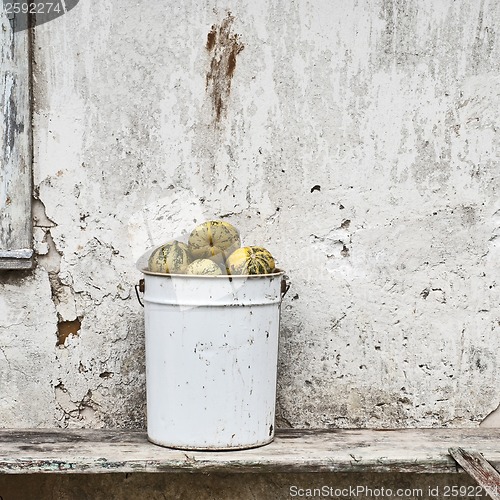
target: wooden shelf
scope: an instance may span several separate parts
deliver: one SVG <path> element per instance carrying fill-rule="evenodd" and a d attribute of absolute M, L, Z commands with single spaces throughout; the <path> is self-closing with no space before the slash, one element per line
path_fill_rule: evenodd
<path fill-rule="evenodd" d="M 274 442 L 265 446 L 248 450 L 208 452 L 175 450 L 161 447 L 148 442 L 146 433 L 141 431 L 107 430 L 10 429 L 2 429 L 0 433 L 0 474 L 45 473 L 177 472 L 377 472 L 432 473 L 447 473 L 459 470 L 447 450 L 453 446 L 474 449 L 494 466 L 500 469 L 500 429 L 470 429 L 328 430 L 309 430 L 286 429 L 278 430 Z"/>

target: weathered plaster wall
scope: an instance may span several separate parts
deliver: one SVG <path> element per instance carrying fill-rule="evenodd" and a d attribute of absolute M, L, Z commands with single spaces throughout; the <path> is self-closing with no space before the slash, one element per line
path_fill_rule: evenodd
<path fill-rule="evenodd" d="M 476 426 L 500 404 L 498 385 L 500 334 L 500 170 L 498 157 L 500 110 L 500 4 L 481 0 L 363 1 L 279 1 L 135 2 L 82 0 L 69 14 L 36 28 L 34 52 L 35 235 L 39 266 L 31 273 L 0 278 L 0 421 L 3 426 L 144 427 L 143 315 L 132 288 L 140 276 L 133 263 L 145 249 L 193 227 L 196 221 L 222 216 L 239 227 L 247 244 L 260 243 L 271 249 L 293 284 L 283 304 L 278 386 L 278 423 L 283 426 Z"/>

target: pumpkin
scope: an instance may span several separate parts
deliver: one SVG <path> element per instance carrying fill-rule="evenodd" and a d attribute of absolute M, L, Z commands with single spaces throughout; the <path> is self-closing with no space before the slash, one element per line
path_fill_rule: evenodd
<path fill-rule="evenodd" d="M 221 275 L 222 271 L 220 267 L 213 261 L 209 259 L 196 259 L 188 266 L 186 270 L 186 274 L 193 275 Z"/>
<path fill-rule="evenodd" d="M 157 248 L 150 256 L 148 262 L 148 269 L 153 272 L 162 273 L 183 274 L 188 266 L 192 259 L 187 244 L 174 240 Z"/>
<path fill-rule="evenodd" d="M 191 233 L 188 240 L 189 250 L 195 259 L 211 259 L 218 263 L 223 264 L 226 259 L 233 251 L 241 246 L 240 236 L 238 230 L 228 222 L 217 220 L 211 220 L 198 225 Z"/>
<path fill-rule="evenodd" d="M 267 274 L 272 273 L 275 269 L 275 262 L 273 257 L 269 251 L 262 247 L 256 246 L 247 246 L 236 250 L 227 258 L 226 263 L 227 273 L 234 275 L 244 275 Z"/>

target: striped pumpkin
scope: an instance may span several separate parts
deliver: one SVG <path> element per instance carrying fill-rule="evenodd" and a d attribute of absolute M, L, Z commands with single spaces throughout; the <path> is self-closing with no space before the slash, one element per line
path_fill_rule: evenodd
<path fill-rule="evenodd" d="M 233 251 L 241 246 L 240 236 L 238 230 L 228 222 L 217 220 L 207 221 L 197 226 L 191 233 L 188 240 L 189 250 L 195 259 L 211 259 L 218 263 L 223 264 L 226 259 Z"/>
<path fill-rule="evenodd" d="M 209 259 L 196 259 L 188 266 L 186 270 L 186 274 L 193 275 L 221 275 L 222 271 L 220 267 L 216 263 Z"/>
<path fill-rule="evenodd" d="M 172 274 L 184 274 L 192 259 L 188 246 L 184 243 L 174 240 L 163 245 L 154 250 L 149 259 L 148 264 L 148 269 L 153 272 Z"/>
<path fill-rule="evenodd" d="M 256 246 L 247 246 L 235 250 L 228 258 L 226 262 L 227 273 L 233 275 L 246 275 L 267 274 L 272 273 L 275 269 L 275 262 L 273 257 L 269 251 L 262 247 Z"/>

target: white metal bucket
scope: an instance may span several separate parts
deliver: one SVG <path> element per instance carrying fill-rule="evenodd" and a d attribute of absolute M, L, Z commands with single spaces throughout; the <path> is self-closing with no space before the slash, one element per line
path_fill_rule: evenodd
<path fill-rule="evenodd" d="M 221 450 L 250 448 L 270 443 L 274 437 L 274 427 L 280 306 L 286 285 L 281 271 L 269 275 L 249 276 L 211 276 L 155 274 L 143 270 L 146 344 L 147 429 L 150 442 L 171 448 Z"/>

